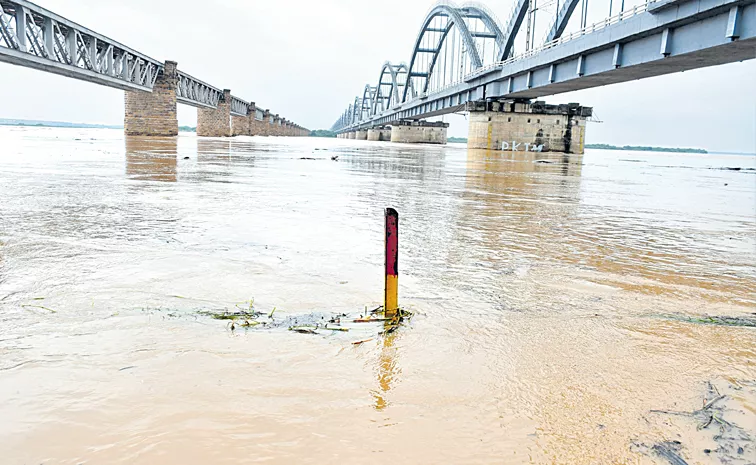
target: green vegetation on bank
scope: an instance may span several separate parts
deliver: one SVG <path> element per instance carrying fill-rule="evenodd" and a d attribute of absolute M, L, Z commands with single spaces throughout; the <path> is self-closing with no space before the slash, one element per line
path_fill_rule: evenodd
<path fill-rule="evenodd" d="M 310 136 L 313 137 L 319 137 L 334 138 L 336 137 L 336 133 L 332 131 L 328 130 L 324 130 L 320 129 L 321 130 L 315 130 L 311 132 Z"/>
<path fill-rule="evenodd" d="M 639 151 L 665 152 L 684 153 L 693 153 L 704 154 L 708 153 L 707 150 L 694 148 L 678 148 L 662 147 L 640 146 L 616 146 L 608 144 L 585 144 L 585 148 L 593 149 L 614 150 Z"/>
<path fill-rule="evenodd" d="M 196 132 L 196 127 L 186 126 L 179 126 L 179 131 L 182 132 Z"/>
<path fill-rule="evenodd" d="M 455 137 L 448 137 L 447 142 L 452 143 L 467 143 L 468 141 L 468 139 L 467 138 Z"/>

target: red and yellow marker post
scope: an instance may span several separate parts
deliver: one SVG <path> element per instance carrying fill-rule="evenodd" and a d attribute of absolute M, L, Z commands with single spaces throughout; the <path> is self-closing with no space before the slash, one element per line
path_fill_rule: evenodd
<path fill-rule="evenodd" d="M 384 301 L 385 317 L 390 318 L 395 317 L 398 310 L 398 212 L 392 208 L 385 209 L 385 296 Z"/>

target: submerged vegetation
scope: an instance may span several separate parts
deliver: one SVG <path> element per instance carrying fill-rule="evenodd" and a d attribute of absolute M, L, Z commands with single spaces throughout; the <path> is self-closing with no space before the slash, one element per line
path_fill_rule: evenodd
<path fill-rule="evenodd" d="M 712 325 L 729 326 L 756 327 L 756 316 L 741 316 L 737 317 L 729 316 L 712 316 L 708 315 L 698 316 L 692 316 L 676 314 L 670 315 L 662 315 L 663 318 L 691 323 Z"/>
<path fill-rule="evenodd" d="M 398 309 L 395 315 L 387 317 L 382 305 L 372 310 L 366 309 L 362 313 L 350 315 L 345 313 L 329 314 L 314 312 L 309 314 L 291 315 L 277 319 L 275 318 L 276 308 L 267 313 L 260 312 L 254 309 L 254 300 L 244 302 L 244 307 L 237 303 L 236 310 L 201 310 L 196 313 L 199 315 L 209 317 L 214 320 L 226 321 L 229 329 L 234 332 L 237 328 L 257 328 L 262 329 L 285 328 L 291 331 L 303 334 L 328 334 L 336 332 L 348 332 L 357 325 L 364 323 L 382 323 L 382 330 L 379 335 L 391 334 L 405 323 L 410 321 L 414 314 L 408 310 L 403 308 Z M 353 344 L 360 344 L 373 339 L 369 338 L 354 342 Z"/>

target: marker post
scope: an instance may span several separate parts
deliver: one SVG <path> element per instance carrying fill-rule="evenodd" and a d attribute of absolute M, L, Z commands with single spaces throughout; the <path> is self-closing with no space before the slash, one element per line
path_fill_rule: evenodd
<path fill-rule="evenodd" d="M 388 318 L 394 318 L 398 310 L 398 212 L 392 208 L 386 208 L 385 213 L 385 293 L 384 304 L 385 316 Z"/>

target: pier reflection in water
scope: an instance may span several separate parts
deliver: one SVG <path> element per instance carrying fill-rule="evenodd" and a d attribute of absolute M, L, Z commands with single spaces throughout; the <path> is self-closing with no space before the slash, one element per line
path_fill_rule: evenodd
<path fill-rule="evenodd" d="M 634 446 L 675 438 L 683 443 L 692 462 L 707 463 L 702 448 L 718 449 L 706 430 L 688 429 L 682 419 L 649 415 L 652 409 L 690 411 L 700 408 L 707 382 L 745 382 L 756 378 L 752 328 L 697 324 L 700 315 L 750 315 L 756 305 L 753 173 L 709 168 L 753 165 L 749 157 L 636 154 L 590 151 L 585 156 L 467 151 L 463 146 L 436 147 L 340 140 L 259 138 L 203 139 L 184 134 L 174 140 L 125 140 L 119 131 L 0 129 L 5 149 L 0 155 L 0 441 L 4 463 L 77 462 L 110 463 L 242 463 L 252 458 L 277 463 L 636 463 L 654 463 Z M 253 298 L 257 309 L 283 317 L 314 312 L 352 313 L 381 303 L 383 277 L 383 208 L 393 205 L 402 215 L 400 300 L 416 315 L 406 328 L 377 338 L 378 327 L 317 337 L 282 331 L 230 331 L 223 323 L 198 315 L 198 311 L 236 308 Z M 756 403 L 743 388 L 742 401 L 753 410 Z"/>
<path fill-rule="evenodd" d="M 177 182 L 177 161 L 178 151 L 177 138 L 153 138 L 129 136 L 125 137 L 126 169 L 127 178 L 138 180 L 148 180 L 164 182 Z"/>

